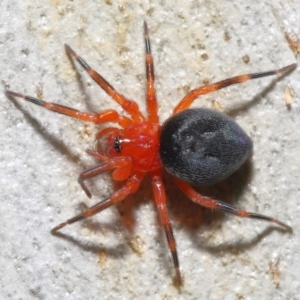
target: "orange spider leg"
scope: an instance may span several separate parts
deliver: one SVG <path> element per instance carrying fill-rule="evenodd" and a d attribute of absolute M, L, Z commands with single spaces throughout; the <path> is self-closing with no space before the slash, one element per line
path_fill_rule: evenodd
<path fill-rule="evenodd" d="M 105 200 L 98 203 L 90 208 L 85 212 L 73 217 L 62 223 L 52 229 L 52 232 L 54 232 L 69 224 L 73 223 L 88 217 L 92 216 L 110 206 L 116 203 L 121 201 L 128 195 L 136 192 L 145 174 L 145 173 L 140 172 L 136 172 L 130 176 L 122 188 L 121 188 L 117 191 L 109 198 Z"/>
<path fill-rule="evenodd" d="M 77 61 L 84 69 L 90 76 L 108 95 L 112 97 L 112 99 L 122 106 L 123 109 L 129 113 L 132 118 L 135 122 L 139 122 L 145 120 L 145 118 L 139 110 L 139 107 L 137 103 L 133 101 L 127 99 L 121 94 L 116 91 L 103 77 L 89 66 L 84 59 L 77 55 L 76 53 L 69 45 L 65 44 L 65 48 L 68 53 L 77 60 Z"/>
<path fill-rule="evenodd" d="M 235 84 L 241 83 L 249 80 L 263 77 L 273 75 L 279 74 L 294 69 L 296 66 L 296 64 L 292 64 L 282 68 L 266 72 L 242 75 L 226 79 L 222 81 L 212 84 L 203 86 L 199 88 L 193 90 L 188 93 L 173 110 L 173 114 L 175 114 L 190 107 L 194 100 L 200 96 L 205 94 L 210 93 L 225 87 Z"/>
<path fill-rule="evenodd" d="M 263 220 L 275 223 L 285 228 L 290 231 L 293 229 L 290 226 L 274 218 L 259 214 L 255 213 L 248 212 L 237 208 L 221 201 L 213 199 L 208 197 L 202 196 L 198 193 L 188 184 L 174 177 L 175 182 L 180 189 L 185 193 L 187 197 L 197 204 L 205 207 L 222 211 L 241 217 L 246 218 L 251 218 Z"/>
<path fill-rule="evenodd" d="M 153 57 L 151 53 L 150 39 L 149 39 L 147 23 L 144 20 L 144 35 L 146 50 L 146 74 L 147 78 L 146 93 L 146 97 L 148 113 L 148 120 L 151 122 L 157 123 L 159 122 L 159 118 L 157 112 L 158 108 L 155 89 L 155 79 L 154 70 Z"/>
<path fill-rule="evenodd" d="M 58 104 L 54 103 L 46 102 L 42 100 L 36 98 L 7 90 L 6 93 L 9 97 L 10 96 L 18 97 L 35 104 L 43 107 L 49 110 L 62 114 L 84 121 L 92 122 L 97 124 L 101 123 L 112 122 L 117 123 L 124 128 L 128 127 L 133 121 L 128 118 L 120 115 L 114 110 L 108 110 L 98 113 L 82 112 L 75 109 Z"/>
<path fill-rule="evenodd" d="M 152 181 L 152 185 L 153 189 L 155 202 L 157 207 L 161 222 L 163 225 L 166 235 L 170 251 L 172 255 L 175 268 L 176 276 L 176 282 L 179 287 L 182 283 L 181 274 L 180 272 L 179 263 L 177 252 L 175 239 L 173 234 L 172 227 L 169 217 L 166 204 L 166 199 L 164 185 L 163 186 L 161 171 L 152 172 L 151 175 Z"/>
<path fill-rule="evenodd" d="M 102 173 L 107 170 L 116 169 L 115 171 L 122 170 L 122 172 L 119 172 L 113 173 L 113 179 L 116 180 L 123 180 L 129 177 L 132 167 L 132 161 L 131 157 L 127 156 L 121 156 L 119 157 L 115 157 L 108 160 L 105 159 L 105 161 L 99 165 L 98 165 L 83 172 L 79 175 L 78 181 L 81 186 L 89 198 L 92 196 L 90 192 L 84 183 L 84 179 L 85 180 L 98 175 Z M 94 157 L 95 152 L 91 152 Z"/>

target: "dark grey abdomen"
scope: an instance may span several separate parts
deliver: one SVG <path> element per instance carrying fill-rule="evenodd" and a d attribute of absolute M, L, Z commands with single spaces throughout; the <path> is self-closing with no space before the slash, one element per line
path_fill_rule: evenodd
<path fill-rule="evenodd" d="M 198 185 L 209 185 L 220 181 L 226 178 L 239 168 L 246 160 L 252 152 L 252 141 L 248 136 L 233 119 L 224 114 L 214 110 L 198 108 L 185 110 L 169 118 L 162 126 L 160 141 L 160 157 L 163 164 L 167 171 L 176 177 L 190 183 Z"/>

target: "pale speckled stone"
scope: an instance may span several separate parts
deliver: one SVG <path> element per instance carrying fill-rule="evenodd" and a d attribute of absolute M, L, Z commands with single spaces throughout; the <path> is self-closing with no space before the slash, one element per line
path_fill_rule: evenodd
<path fill-rule="evenodd" d="M 116 208 L 108 209 L 89 221 L 66 227 L 61 232 L 67 237 L 63 238 L 52 236 L 49 231 L 54 226 L 82 210 L 81 202 L 89 206 L 108 195 L 115 188 L 107 175 L 100 176 L 90 185 L 95 196 L 90 200 L 84 195 L 76 181 L 79 172 L 95 163 L 84 153 L 93 143 L 96 128 L 18 101 L 17 107 L 4 96 L 5 88 L 84 110 L 98 110 L 117 107 L 82 71 L 75 62 L 75 70 L 65 53 L 63 44 L 68 43 L 94 67 L 119 91 L 139 102 L 144 111 L 144 43 L 142 33 L 142 23 L 145 18 L 148 22 L 155 64 L 157 92 L 162 120 L 166 119 L 175 105 L 185 95 L 186 91 L 200 85 L 207 79 L 211 82 L 244 73 L 264 71 L 287 65 L 296 61 L 284 34 L 300 38 L 299 22 L 300 2 L 265 1 L 252 3 L 239 0 L 229 1 L 89 1 L 49 1 L 43 5 L 36 1 L 2 0 L 0 6 L 0 52 L 1 88 L 0 99 L 1 153 L 0 157 L 1 179 L 0 237 L 1 243 L 0 268 L 0 299 L 297 299 L 299 295 L 300 238 L 299 233 L 300 121 L 299 106 L 300 76 L 298 69 L 273 85 L 275 78 L 265 78 L 222 90 L 199 99 L 194 105 L 212 107 L 215 100 L 223 111 L 234 113 L 236 120 L 253 137 L 255 152 L 252 159 L 252 172 L 235 202 L 240 207 L 276 217 L 293 226 L 294 234 L 287 234 L 274 230 L 271 224 L 228 216 L 220 217 L 210 226 L 193 219 L 194 215 L 200 216 L 206 212 L 192 205 L 182 196 L 182 201 L 189 206 L 180 215 L 172 205 L 182 203 L 172 198 L 181 195 L 177 190 L 173 191 L 173 183 L 167 185 L 181 268 L 185 284 L 180 293 L 172 286 L 173 267 L 163 232 L 160 228 L 148 181 L 138 194 Z M 286 87 L 290 88 L 292 96 L 291 110 L 286 107 L 284 98 Z M 141 244 L 132 248 L 132 239 L 138 240 Z M 255 103 L 246 105 L 257 98 Z"/>

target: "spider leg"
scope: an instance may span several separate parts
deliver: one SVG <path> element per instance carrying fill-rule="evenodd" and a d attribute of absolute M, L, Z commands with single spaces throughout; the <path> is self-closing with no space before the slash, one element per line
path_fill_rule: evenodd
<path fill-rule="evenodd" d="M 176 184 L 186 195 L 190 199 L 197 204 L 205 207 L 222 211 L 241 217 L 246 218 L 251 218 L 263 220 L 275 223 L 281 226 L 290 231 L 293 229 L 288 225 L 272 217 L 267 216 L 260 214 L 248 212 L 237 208 L 221 201 L 213 199 L 208 197 L 202 196 L 195 191 L 190 185 L 176 178 L 174 178 Z"/>
<path fill-rule="evenodd" d="M 159 118 L 157 112 L 158 108 L 155 89 L 155 79 L 154 70 L 153 57 L 151 53 L 150 39 L 149 39 L 147 23 L 144 20 L 144 35 L 146 50 L 146 74 L 147 78 L 146 91 L 146 97 L 148 113 L 149 114 L 148 119 L 151 122 L 157 123 L 159 122 Z"/>
<path fill-rule="evenodd" d="M 297 64 L 292 64 L 282 68 L 266 72 L 248 74 L 242 75 L 226 79 L 216 83 L 200 87 L 189 92 L 180 102 L 173 111 L 173 114 L 175 114 L 190 107 L 194 100 L 200 96 L 223 88 L 231 85 L 241 83 L 249 80 L 263 77 L 267 76 L 274 75 L 289 71 L 295 68 Z"/>
<path fill-rule="evenodd" d="M 29 96 L 7 90 L 6 93 L 9 96 L 18 97 L 35 104 L 43 107 L 49 110 L 62 114 L 84 121 L 92 122 L 97 124 L 102 123 L 110 122 L 117 123 L 121 126 L 125 128 L 129 126 L 132 122 L 132 120 L 126 117 L 120 115 L 114 110 L 108 110 L 98 113 L 82 112 L 75 109 L 58 104 L 54 103 L 46 102 L 42 100 Z"/>
<path fill-rule="evenodd" d="M 135 192 L 136 192 L 139 187 L 140 183 L 144 177 L 145 173 L 138 172 L 133 174 L 128 178 L 128 179 L 122 188 L 121 188 L 117 191 L 109 198 L 96 204 L 83 213 L 80 214 L 71 218 L 60 224 L 54 227 L 51 231 L 54 232 L 69 224 L 73 223 L 88 217 L 95 215 L 95 214 L 100 212 L 106 208 L 114 204 L 123 200 L 126 196 Z"/>
<path fill-rule="evenodd" d="M 84 69 L 90 76 L 108 95 L 112 97 L 112 99 L 122 106 L 123 109 L 128 112 L 134 121 L 137 122 L 145 120 L 145 118 L 139 110 L 139 108 L 138 104 L 134 101 L 129 100 L 125 98 L 122 94 L 118 93 L 101 75 L 94 70 L 87 64 L 85 60 L 78 55 L 76 53 L 69 45 L 65 44 L 65 48 L 68 53 L 74 58 L 77 60 L 77 61 Z"/>
<path fill-rule="evenodd" d="M 182 283 L 181 274 L 180 272 L 179 263 L 177 252 L 175 239 L 173 234 L 172 227 L 169 217 L 166 204 L 166 199 L 164 186 L 162 180 L 161 171 L 156 171 L 151 174 L 152 180 L 152 184 L 154 195 L 155 202 L 157 207 L 161 222 L 163 225 L 166 235 L 170 251 L 172 255 L 175 268 L 176 276 L 176 282 L 179 287 Z"/>
<path fill-rule="evenodd" d="M 98 175 L 108 170 L 115 169 L 113 175 L 113 179 L 116 180 L 123 180 L 129 177 L 132 167 L 132 161 L 131 157 L 127 156 L 121 156 L 119 157 L 115 157 L 105 161 L 99 165 L 98 165 L 83 172 L 79 175 L 78 181 L 82 188 L 85 192 L 88 197 L 91 198 L 92 196 L 90 192 L 86 186 L 84 182 L 85 180 Z M 94 156 L 95 156 L 93 150 L 89 153 Z"/>

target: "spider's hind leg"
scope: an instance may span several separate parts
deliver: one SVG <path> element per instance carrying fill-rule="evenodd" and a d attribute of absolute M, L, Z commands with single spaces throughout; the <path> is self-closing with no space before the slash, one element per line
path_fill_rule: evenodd
<path fill-rule="evenodd" d="M 246 218 L 250 218 L 263 220 L 275 223 L 285 228 L 286 230 L 291 231 L 292 229 L 290 226 L 272 217 L 266 216 L 261 214 L 253 213 L 243 210 L 237 208 L 233 206 L 218 200 L 213 199 L 208 197 L 202 196 L 193 189 L 189 184 L 182 181 L 176 178 L 174 178 L 176 184 L 183 192 L 190 199 L 197 204 L 209 208 L 222 211 L 228 213 L 241 217 Z"/>
<path fill-rule="evenodd" d="M 199 96 L 207 94 L 218 90 L 231 85 L 241 83 L 250 80 L 263 77 L 279 74 L 293 70 L 298 64 L 292 64 L 282 68 L 270 71 L 257 73 L 249 74 L 242 75 L 226 79 L 213 84 L 206 85 L 195 89 L 189 92 L 178 104 L 173 111 L 173 114 L 175 114 L 190 107 L 190 106 Z"/>
<path fill-rule="evenodd" d="M 173 234 L 172 227 L 169 217 L 166 204 L 166 198 L 165 191 L 162 179 L 161 171 L 151 172 L 152 183 L 155 201 L 161 222 L 164 228 L 166 234 L 167 240 L 172 256 L 175 269 L 176 280 L 176 284 L 179 288 L 182 284 L 182 279 L 180 271 L 179 263 L 176 245 L 175 239 Z"/>

